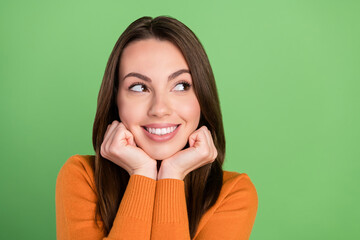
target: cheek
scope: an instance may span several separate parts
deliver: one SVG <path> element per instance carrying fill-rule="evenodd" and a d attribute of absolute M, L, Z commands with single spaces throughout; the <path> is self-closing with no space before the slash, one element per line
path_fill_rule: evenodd
<path fill-rule="evenodd" d="M 194 125 L 194 128 L 196 128 L 199 122 L 201 112 L 199 103 L 196 97 L 195 96 L 179 101 L 178 100 L 176 108 L 178 111 L 179 115 L 181 115 L 188 123 L 189 124 Z"/>
<path fill-rule="evenodd" d="M 122 121 L 126 128 L 131 129 L 132 125 L 134 125 L 140 121 L 142 115 L 140 114 L 144 111 L 142 109 L 144 104 L 137 104 L 136 101 L 130 101 L 126 99 L 120 98 L 118 101 L 118 111 L 121 122 Z"/>

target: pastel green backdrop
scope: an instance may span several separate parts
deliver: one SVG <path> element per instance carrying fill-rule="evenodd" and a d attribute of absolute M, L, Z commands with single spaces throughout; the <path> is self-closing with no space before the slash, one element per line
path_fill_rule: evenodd
<path fill-rule="evenodd" d="M 360 239 L 360 188 L 359 111 L 360 95 L 360 5 L 359 1 L 293 1 L 289 0 L 257 1 L 73 1 L 7 1 L 0 2 L 1 35 L 0 42 L 1 162 L 0 239 L 56 239 L 55 213 L 55 183 L 58 171 L 67 159 L 74 154 L 93 154 L 91 136 L 97 96 L 108 57 L 118 37 L 131 22 L 142 16 L 170 15 L 182 21 L 195 32 L 205 47 L 214 71 L 220 96 L 227 141 L 227 153 L 224 169 L 247 173 L 257 188 L 259 200 L 258 212 L 251 239 Z"/>

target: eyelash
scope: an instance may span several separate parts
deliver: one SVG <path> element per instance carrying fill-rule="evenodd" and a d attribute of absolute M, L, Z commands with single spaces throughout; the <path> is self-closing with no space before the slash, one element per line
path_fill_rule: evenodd
<path fill-rule="evenodd" d="M 183 84 L 184 86 L 184 90 L 182 91 L 186 91 L 190 89 L 191 85 L 191 84 L 185 81 L 181 81 L 179 82 L 174 86 L 180 85 L 178 84 Z M 129 85 L 129 90 L 132 91 L 131 88 L 132 88 L 137 85 L 142 85 L 144 89 L 144 91 L 148 90 L 147 86 L 145 86 L 147 85 L 141 82 L 137 82 L 133 83 L 130 87 Z M 133 92 L 137 92 L 139 91 L 135 91 Z"/>
<path fill-rule="evenodd" d="M 131 88 L 132 88 L 137 85 L 141 85 L 146 87 L 144 88 L 147 89 L 147 87 L 144 83 L 140 82 L 137 82 L 133 83 L 130 87 L 129 85 L 129 90 L 132 91 Z M 136 92 L 138 91 L 133 91 Z"/>

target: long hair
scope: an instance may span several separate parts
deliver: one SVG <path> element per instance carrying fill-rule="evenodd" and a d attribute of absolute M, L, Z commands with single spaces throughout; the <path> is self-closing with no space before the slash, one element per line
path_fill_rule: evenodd
<path fill-rule="evenodd" d="M 184 179 L 190 236 L 194 237 L 200 220 L 203 215 L 217 201 L 222 185 L 223 177 L 222 166 L 225 155 L 225 138 L 219 100 L 214 77 L 208 58 L 202 45 L 193 32 L 184 24 L 173 18 L 165 16 L 160 16 L 155 18 L 147 17 L 140 18 L 130 24 L 117 41 L 108 60 L 97 100 L 97 108 L 93 126 L 93 133 L 92 137 L 95 154 L 94 174 L 98 200 L 96 210 L 96 214 L 103 220 L 105 233 L 108 234 L 111 228 L 129 180 L 129 174 L 122 168 L 101 156 L 100 149 L 108 125 L 115 120 L 122 121 L 119 118 L 116 98 L 118 91 L 120 58 L 124 49 L 130 42 L 152 38 L 169 41 L 179 47 L 189 67 L 193 82 L 194 91 L 201 109 L 201 114 L 198 128 L 204 125 L 210 130 L 218 155 L 214 162 L 205 165 L 187 174 Z"/>

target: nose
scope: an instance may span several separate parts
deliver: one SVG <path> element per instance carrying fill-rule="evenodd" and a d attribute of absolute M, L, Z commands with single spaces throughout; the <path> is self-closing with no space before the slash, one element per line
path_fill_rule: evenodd
<path fill-rule="evenodd" d="M 169 101 L 164 95 L 154 95 L 151 101 L 151 104 L 148 112 L 149 116 L 158 117 L 163 117 L 169 115 L 171 115 L 172 111 Z"/>

